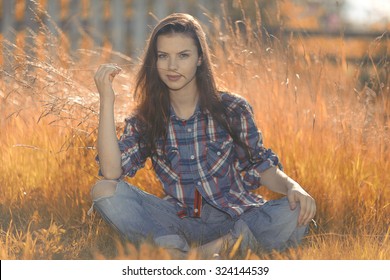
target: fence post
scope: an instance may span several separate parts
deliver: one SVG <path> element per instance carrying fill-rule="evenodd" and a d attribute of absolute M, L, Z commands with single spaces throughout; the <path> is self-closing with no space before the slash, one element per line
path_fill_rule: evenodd
<path fill-rule="evenodd" d="M 89 20 L 90 30 L 95 46 L 102 47 L 103 45 L 105 35 L 107 31 L 107 30 L 104 29 L 103 20 L 102 22 L 104 10 L 103 0 L 91 0 L 89 1 L 90 5 L 90 9 L 91 11 L 88 16 L 89 17 L 88 22 Z"/>
<path fill-rule="evenodd" d="M 177 12 L 184 13 L 188 13 L 188 2 L 186 1 L 178 0 L 174 1 L 179 3 L 175 3 L 177 8 L 176 11 Z"/>
<path fill-rule="evenodd" d="M 62 31 L 60 30 L 62 29 L 60 21 L 60 13 L 61 7 L 59 1 L 48 1 L 46 9 L 48 15 L 44 17 L 44 22 L 47 28 L 47 30 L 48 34 L 46 36 L 48 51 L 51 57 L 55 57 L 58 53 L 58 47 L 59 41 L 60 43 L 59 37 Z"/>
<path fill-rule="evenodd" d="M 133 41 L 132 45 L 131 54 L 137 57 L 141 54 L 144 48 L 146 37 L 147 26 L 146 13 L 147 9 L 145 0 L 134 0 L 134 8 L 133 6 L 134 14 L 134 20 L 130 22 L 131 28 L 131 32 Z"/>
<path fill-rule="evenodd" d="M 214 5 L 215 5 L 214 1 L 201 0 L 197 0 L 195 5 L 196 11 L 196 12 L 192 15 L 197 18 L 207 34 L 209 36 L 211 35 L 209 29 L 211 25 L 209 17 L 213 17 L 215 12 Z"/>
<path fill-rule="evenodd" d="M 154 10 L 153 12 L 155 16 L 156 16 L 159 21 L 168 15 L 168 11 L 167 7 L 169 3 L 169 0 L 165 0 L 167 1 L 154 1 L 154 5 L 153 6 Z"/>
<path fill-rule="evenodd" d="M 37 34 L 38 29 L 37 18 L 38 8 L 37 10 L 37 5 L 36 1 L 26 0 L 25 13 L 24 24 L 26 29 L 25 40 L 25 50 L 27 61 L 33 61 L 36 55 L 36 49 L 35 38 Z M 28 70 L 31 70 L 31 66 L 28 66 Z"/>
<path fill-rule="evenodd" d="M 46 24 L 52 36 L 59 36 L 57 28 L 61 28 L 60 27 L 59 19 L 60 21 L 59 15 L 60 9 L 61 9 L 59 1 L 48 1 L 47 6 L 47 12 L 49 16 L 49 18 L 46 18 L 45 24 Z"/>
<path fill-rule="evenodd" d="M 4 40 L 10 41 L 10 44 L 2 44 L 3 59 L 4 63 L 3 62 L 5 71 L 10 71 L 12 67 L 13 62 L 14 62 L 12 54 L 14 47 L 11 45 L 15 43 L 16 36 L 16 32 L 14 27 L 15 23 L 15 0 L 9 0 L 3 2 L 3 11 L 2 18 L 3 20 L 2 25 L 2 29 L 1 31 L 4 37 Z"/>
<path fill-rule="evenodd" d="M 111 29 L 113 49 L 122 53 L 126 52 L 126 42 L 125 44 L 126 36 L 126 26 L 124 17 L 125 11 L 125 6 L 123 2 L 125 2 L 122 0 L 111 0 Z"/>
<path fill-rule="evenodd" d="M 70 3 L 70 15 L 68 15 L 69 23 L 70 27 L 69 30 L 69 36 L 71 51 L 77 50 L 77 49 L 79 45 L 80 37 L 80 33 L 78 29 L 80 28 L 80 23 L 79 19 L 81 14 L 81 8 L 80 1 L 78 0 L 71 0 Z"/>

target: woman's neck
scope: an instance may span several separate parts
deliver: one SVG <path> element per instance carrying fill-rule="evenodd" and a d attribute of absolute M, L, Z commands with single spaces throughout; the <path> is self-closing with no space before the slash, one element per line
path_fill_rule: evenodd
<path fill-rule="evenodd" d="M 170 101 L 175 113 L 179 118 L 184 120 L 188 119 L 193 115 L 197 105 L 198 101 L 199 95 L 197 90 L 194 90 L 190 92 L 189 91 L 185 92 L 170 92 Z"/>

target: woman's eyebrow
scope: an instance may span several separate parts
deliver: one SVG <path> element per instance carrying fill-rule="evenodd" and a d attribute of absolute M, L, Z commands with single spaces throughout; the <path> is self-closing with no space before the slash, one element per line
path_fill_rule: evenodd
<path fill-rule="evenodd" d="M 179 51 L 178 54 L 181 54 L 187 52 L 193 52 L 191 50 L 187 49 L 181 51 Z M 161 50 L 157 50 L 158 53 L 168 54 L 169 53 Z"/>

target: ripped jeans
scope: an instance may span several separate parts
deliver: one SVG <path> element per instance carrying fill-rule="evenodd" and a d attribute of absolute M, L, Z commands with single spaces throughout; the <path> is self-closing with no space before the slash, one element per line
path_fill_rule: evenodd
<path fill-rule="evenodd" d="M 105 221 L 118 231 L 121 235 L 136 245 L 146 240 L 151 240 L 156 244 L 165 248 L 176 249 L 187 253 L 191 246 L 205 244 L 227 235 L 231 235 L 233 242 L 241 236 L 240 250 L 250 249 L 254 252 L 277 250 L 283 250 L 288 247 L 298 245 L 307 232 L 307 226 L 297 227 L 297 223 L 299 212 L 299 207 L 291 211 L 286 197 L 278 200 L 269 201 L 259 207 L 252 208 L 234 219 L 229 215 L 207 203 L 203 203 L 202 214 L 201 218 L 186 217 L 181 219 L 177 216 L 175 207 L 169 202 L 143 191 L 136 187 L 131 185 L 124 181 L 118 181 L 114 194 L 110 196 L 100 197 L 93 201 L 93 207 L 98 211 Z"/>

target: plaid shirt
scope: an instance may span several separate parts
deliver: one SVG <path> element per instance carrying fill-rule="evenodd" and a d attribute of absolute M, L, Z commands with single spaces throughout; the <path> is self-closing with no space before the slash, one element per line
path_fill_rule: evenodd
<path fill-rule="evenodd" d="M 157 152 L 159 160 L 153 156 L 152 160 L 155 171 L 162 184 L 168 200 L 175 204 L 179 217 L 200 217 L 203 200 L 233 217 L 237 216 L 250 208 L 261 206 L 264 202 L 262 197 L 251 192 L 262 184 L 260 173 L 273 166 L 279 165 L 279 158 L 269 149 L 263 147 L 262 136 L 255 123 L 252 108 L 242 97 L 228 93 L 222 93 L 222 101 L 225 106 L 235 128 L 240 128 L 240 138 L 251 148 L 252 160 L 249 160 L 242 148 L 234 143 L 230 135 L 220 126 L 214 120 L 209 112 L 203 112 L 198 108 L 190 119 L 183 121 L 176 116 L 172 108 L 168 128 L 168 135 L 165 150 L 161 141 L 157 141 Z M 122 153 L 122 167 L 124 176 L 134 176 L 138 170 L 144 166 L 146 158 L 142 156 L 146 153 L 140 149 L 145 146 L 139 142 L 140 134 L 140 122 L 133 116 L 126 119 L 124 132 L 119 141 L 119 146 Z"/>

